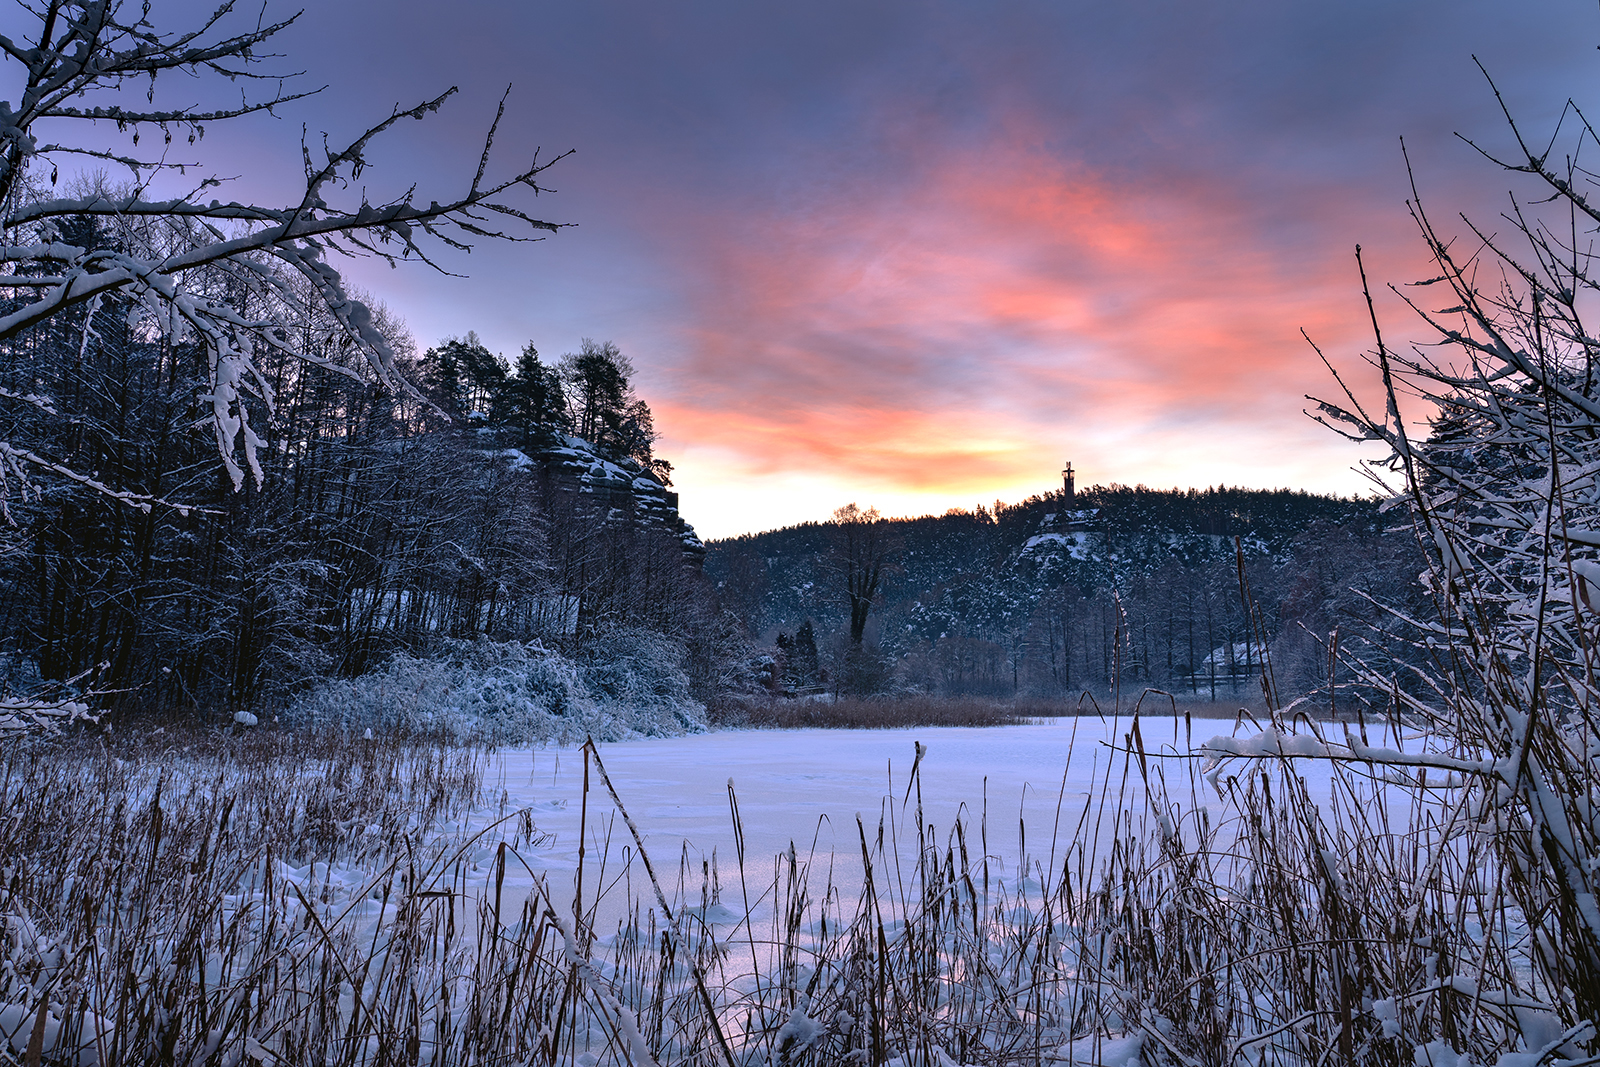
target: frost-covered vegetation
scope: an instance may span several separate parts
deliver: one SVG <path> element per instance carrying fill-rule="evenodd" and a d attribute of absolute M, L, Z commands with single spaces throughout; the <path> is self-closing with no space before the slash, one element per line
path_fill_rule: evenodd
<path fill-rule="evenodd" d="M 535 644 L 452 641 L 426 659 L 399 652 L 381 668 L 355 678 L 324 681 L 297 699 L 283 715 L 283 724 L 291 729 L 335 730 L 345 736 L 375 732 L 445 736 L 458 743 L 523 745 L 553 741 L 571 743 L 590 737 L 603 741 L 704 730 L 705 710 L 691 693 L 679 645 L 651 631 L 618 630 L 594 642 L 581 662 Z"/>
<path fill-rule="evenodd" d="M 1421 1063 L 1513 1066 L 1585 1062 L 1594 1027 L 1569 1015 L 1572 968 L 1560 930 L 1517 906 L 1518 869 L 1490 832 L 1467 832 L 1454 813 L 1471 788 L 1416 771 L 1451 759 L 1448 739 L 1282 717 L 1194 746 L 1208 762 L 1178 761 L 1149 741 L 1173 724 L 1123 716 L 1112 729 L 1113 758 L 1064 746 L 1070 767 L 1052 818 L 986 809 L 976 795 L 945 825 L 924 812 L 955 807 L 916 754 L 874 811 L 838 822 L 833 853 L 800 841 L 776 856 L 747 849 L 740 791 L 729 785 L 724 816 L 734 844 L 721 858 L 643 839 L 637 809 L 676 800 L 645 785 L 629 819 L 630 786 L 608 774 L 599 751 L 566 752 L 568 782 L 593 783 L 571 799 L 586 853 L 543 832 L 551 802 L 516 805 L 522 791 L 481 751 L 380 737 L 355 743 L 328 735 L 176 732 L 114 740 L 88 735 L 0 748 L 0 914 L 0 1054 L 47 1063 L 530 1064 L 1003 1065 Z M 1344 749 L 1388 772 L 1318 774 L 1295 761 Z"/>
<path fill-rule="evenodd" d="M 1412 535 L 1386 526 L 1376 501 L 1223 487 L 1182 491 L 1112 485 L 1079 490 L 1070 504 L 1060 490 L 1015 503 L 882 523 L 887 563 L 866 636 L 877 670 L 851 672 L 846 662 L 850 621 L 835 525 L 817 523 L 713 542 L 707 548 L 706 569 L 753 635 L 781 635 L 772 650 L 774 687 L 803 688 L 808 680 L 825 678 L 829 689 L 912 692 L 951 697 L 1075 699 L 1085 688 L 1101 694 L 1150 686 L 1212 699 L 1258 694 L 1256 638 L 1242 608 L 1239 563 L 1242 556 L 1262 629 L 1283 683 L 1302 692 L 1328 683 L 1329 658 L 1306 635 L 1341 628 L 1349 637 L 1386 649 L 1382 612 L 1353 589 L 1404 595 L 1425 563 Z M 815 630 L 821 671 L 783 646 L 808 627 Z"/>
<path fill-rule="evenodd" d="M 629 394 L 621 353 L 589 344 L 557 374 L 528 352 L 514 373 L 469 341 L 445 343 L 414 364 L 424 389 L 406 385 L 395 336 L 319 262 L 327 242 L 385 235 L 412 251 L 413 224 L 478 226 L 487 198 L 534 182 L 538 167 L 450 206 L 329 209 L 317 191 L 359 168 L 362 141 L 309 175 L 304 210 L 148 204 L 97 188 L 61 201 L 26 183 L 27 125 L 88 87 L 73 75 L 0 126 L 7 280 L 0 313 L 0 500 L 6 519 L 6 664 L 14 679 L 97 684 L 242 725 L 121 733 L 47 727 L 83 715 L 85 692 L 1 700 L 0 793 L 0 1057 L 32 1064 L 716 1064 L 735 1065 L 1348 1064 L 1575 1067 L 1600 1061 L 1600 333 L 1585 321 L 1597 279 L 1583 231 L 1600 223 L 1579 159 L 1600 137 L 1574 109 L 1569 146 L 1529 145 L 1513 122 L 1505 166 L 1537 187 L 1508 214 L 1519 249 L 1467 222 L 1461 245 L 1412 204 L 1437 270 L 1413 305 L 1437 343 L 1405 354 L 1377 339 L 1375 402 L 1352 389 L 1317 410 L 1354 439 L 1387 443 L 1379 504 L 1335 503 L 1372 523 L 1343 530 L 1387 587 L 1371 598 L 1345 594 L 1353 569 L 1335 561 L 1288 591 L 1310 605 L 1298 647 L 1288 646 L 1245 565 L 1273 542 L 1194 530 L 1201 566 L 1155 564 L 1105 587 L 1109 613 L 1086 615 L 1065 578 L 1046 595 L 953 579 L 896 615 L 881 602 L 896 547 L 871 509 L 842 508 L 823 538 L 841 641 L 784 635 L 792 687 L 811 690 L 827 654 L 853 690 L 922 672 L 969 691 L 1042 662 L 1062 690 L 1079 663 L 1120 699 L 1126 682 L 1247 676 L 1265 699 L 1267 721 L 1169 753 L 1147 747 L 1137 707 L 1084 791 L 1065 789 L 1048 828 L 969 797 L 948 826 L 925 817 L 924 749 L 841 853 L 748 854 L 736 786 L 727 786 L 734 861 L 652 850 L 593 742 L 585 745 L 577 857 L 553 856 L 536 808 L 511 804 L 512 782 L 489 780 L 487 745 L 698 730 L 702 691 L 742 685 L 737 624 L 684 565 L 692 537 L 665 521 L 667 468 L 650 456 L 648 410 Z M 249 58 L 280 26 L 263 25 L 197 53 L 102 4 L 51 5 L 37 49 L 6 49 L 39 88 L 67 68 L 107 82 Z M 1116 561 L 1113 490 L 990 558 L 1028 579 Z M 934 642 L 890 666 L 866 654 L 871 622 Z M 1023 840 L 1021 868 L 999 869 L 990 838 L 1002 821 Z M 153 110 L 123 123 L 194 129 L 210 115 Z M 763 573 L 730 557 L 723 578 L 758 602 Z M 232 253 L 194 218 L 260 228 Z M 1124 530 L 1129 545 L 1181 556 L 1188 541 Z M 1004 512 L 931 519 L 957 529 L 1004 528 Z M 575 469 L 537 482 L 528 445 Z M 1196 637 L 1225 592 L 1239 612 Z M 247 728 L 258 704 L 295 729 Z M 292 414 L 275 448 L 251 429 Z M 958 621 L 982 616 L 992 636 L 950 635 Z M 1287 542 L 1271 566 L 1312 571 Z"/>
<path fill-rule="evenodd" d="M 464 858 L 449 827 L 477 802 L 486 761 L 479 752 L 383 740 L 353 746 L 337 738 L 258 733 L 239 739 L 185 730 L 106 743 L 90 734 L 68 743 L 22 742 L 0 752 L 4 931 L 0 967 L 0 1057 L 16 1062 L 77 1064 L 234 1063 L 271 1056 L 288 1063 L 339 1062 L 350 1037 L 380 1029 L 363 1011 L 391 1022 L 422 1004 L 424 1022 L 409 1029 L 413 1043 L 436 1019 L 437 970 L 458 934 L 437 922 Z M 365 977 L 374 989 L 357 1002 L 349 994 Z"/>
<path fill-rule="evenodd" d="M 23 4 L 0 37 L 3 75 L 18 88 L 0 108 L 0 626 L 0 697 L 43 714 L 46 691 L 69 716 L 72 704 L 228 723 L 240 712 L 268 717 L 315 683 L 382 668 L 391 655 L 445 655 L 448 640 L 539 641 L 590 662 L 582 647 L 617 628 L 647 628 L 681 644 L 697 691 L 712 689 L 726 659 L 715 637 L 717 610 L 696 569 L 700 544 L 678 515 L 647 404 L 633 393 L 630 360 L 612 345 L 585 340 L 565 359 L 546 362 L 529 346 L 510 363 L 467 334 L 420 352 L 400 320 L 348 290 L 331 264 L 341 252 L 428 265 L 442 250 L 561 229 L 529 214 L 548 160 L 526 159 L 506 174 L 488 152 L 497 118 L 485 114 L 483 154 L 463 159 L 456 195 L 417 189 L 391 174 L 393 201 L 362 175 L 374 142 L 403 117 L 421 119 L 444 106 L 454 91 L 391 115 L 344 146 L 329 142 L 306 156 L 305 184 L 274 204 L 213 199 L 236 164 L 205 156 L 204 128 L 297 100 L 270 44 L 295 20 L 248 16 L 228 4 L 177 28 L 130 2 Z M 76 176 L 69 164 L 87 157 L 112 169 Z M 137 108 L 114 94 L 131 80 L 139 84 Z M 222 92 L 220 111 L 195 105 Z"/>

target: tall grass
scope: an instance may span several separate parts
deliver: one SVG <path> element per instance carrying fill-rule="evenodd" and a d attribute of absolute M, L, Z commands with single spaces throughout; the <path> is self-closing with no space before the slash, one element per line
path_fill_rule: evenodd
<path fill-rule="evenodd" d="M 1084 715 L 1101 715 L 1101 706 L 1115 707 L 1116 695 L 1087 693 L 1062 698 L 1024 697 L 1001 699 L 968 696 L 944 697 L 919 694 L 869 698 L 841 697 L 834 699 L 778 699 L 730 701 L 714 709 L 711 722 L 720 727 L 774 729 L 825 728 L 836 729 L 884 729 L 930 726 L 968 727 L 1019 725 L 1033 720 Z M 1246 718 L 1266 714 L 1258 694 L 1254 700 L 1228 702 L 1186 698 L 1181 694 L 1162 698 L 1162 706 L 1192 718 L 1239 719 L 1244 704 Z"/>
<path fill-rule="evenodd" d="M 466 868 L 443 828 L 480 798 L 484 753 L 401 741 L 344 742 L 336 738 L 265 733 L 246 736 L 159 732 L 113 744 L 93 736 L 9 746 L 0 755 L 0 910 L 4 920 L 0 1023 L 11 1052 L 34 1061 L 116 1064 L 234 1062 L 265 1049 L 290 1062 L 346 1062 L 378 1030 L 419 1040 L 432 1024 L 439 991 L 428 961 L 443 962 L 460 938 L 445 919 L 450 893 L 463 893 Z"/>
<path fill-rule="evenodd" d="M 835 699 L 767 700 L 746 702 L 720 709 L 719 726 L 771 729 L 821 728 L 838 729 L 877 729 L 919 726 L 990 726 L 1017 725 L 1036 715 L 1064 713 L 1060 705 L 1025 705 L 993 700 L 912 695 L 889 698 L 842 697 Z"/>
<path fill-rule="evenodd" d="M 1449 818 L 1459 782 L 1339 772 L 1328 787 L 1301 778 L 1292 743 L 1247 765 L 1187 759 L 1188 741 L 1156 753 L 1134 717 L 1088 791 L 1061 795 L 1053 826 L 1022 825 L 982 807 L 943 827 L 924 818 L 920 764 L 855 828 L 856 848 L 837 856 L 794 845 L 777 857 L 745 854 L 737 792 L 729 785 L 737 880 L 687 852 L 652 857 L 596 751 L 586 751 L 584 860 L 570 882 L 545 873 L 529 854 L 541 844 L 533 812 L 507 810 L 485 785 L 486 754 L 401 741 L 345 742 L 266 734 L 241 739 L 181 734 L 112 745 L 90 737 L 0 749 L 1 1029 L 14 1060 L 90 1064 L 823 1064 L 1368 1063 L 1560 1062 L 1585 1035 L 1554 1016 L 1523 916 L 1506 892 L 1502 859 L 1483 839 L 1460 837 Z M 1021 833 L 1025 867 L 1002 865 L 990 840 Z M 1373 729 L 1370 745 L 1418 753 L 1437 746 Z M 1288 736 L 1280 722 L 1234 748 Z"/>

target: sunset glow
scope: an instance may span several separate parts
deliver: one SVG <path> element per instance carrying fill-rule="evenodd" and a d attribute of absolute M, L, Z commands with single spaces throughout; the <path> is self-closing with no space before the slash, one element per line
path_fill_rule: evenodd
<path fill-rule="evenodd" d="M 835 209 L 749 219 L 695 251 L 700 268 L 663 414 L 688 480 L 719 470 L 698 492 L 747 495 L 777 475 L 801 470 L 840 495 L 892 500 L 897 510 L 931 510 L 1048 490 L 1064 457 L 1075 455 L 1089 480 L 1182 484 L 1251 483 L 1354 491 L 1358 480 L 1329 463 L 1333 449 L 1300 412 L 1299 395 L 1321 386 L 1321 369 L 1297 327 L 1336 347 L 1361 345 L 1359 288 L 1349 249 L 1305 260 L 1298 249 L 1282 254 L 1252 239 L 1247 208 L 1225 190 L 1141 189 L 1002 143 L 959 158 L 936 160 L 914 185 Z"/>
<path fill-rule="evenodd" d="M 822 4 L 781 11 L 709 3 L 670 13 L 626 0 L 538 13 L 512 3 L 477 4 L 469 18 L 414 33 L 437 14 L 406 0 L 372 21 L 354 4 L 306 13 L 294 52 L 345 108 L 324 114 L 315 100 L 293 119 L 333 127 L 456 82 L 464 91 L 437 123 L 408 124 L 372 170 L 375 184 L 416 173 L 424 191 L 467 178 L 498 94 L 513 84 L 497 154 L 577 149 L 552 175 L 547 217 L 579 225 L 537 245 L 483 249 L 444 264 L 462 278 L 355 262 L 350 275 L 407 320 L 421 347 L 472 330 L 509 357 L 530 340 L 552 360 L 587 337 L 615 341 L 635 362 L 690 522 L 712 537 L 823 517 L 850 499 L 893 513 L 932 512 L 1048 491 L 1070 457 L 1083 484 L 1238 485 L 1359 492 L 1361 452 L 1311 422 L 1301 409 L 1331 386 L 1302 329 L 1359 382 L 1370 331 L 1353 253 L 1358 242 L 1377 283 L 1413 281 L 1426 268 L 1404 205 L 1410 191 L 1398 140 L 1404 135 L 1422 187 L 1443 209 L 1494 218 L 1505 182 L 1452 134 L 1495 140 L 1504 134 L 1473 55 L 1488 64 L 1528 123 L 1545 122 L 1593 69 L 1594 12 L 1443 3 L 1325 7 L 924 3 Z M 237 150 L 259 160 L 241 184 L 298 164 L 289 123 L 264 123 Z M 1379 288 L 1379 306 L 1401 341 L 1412 327 L 1396 298 Z"/>

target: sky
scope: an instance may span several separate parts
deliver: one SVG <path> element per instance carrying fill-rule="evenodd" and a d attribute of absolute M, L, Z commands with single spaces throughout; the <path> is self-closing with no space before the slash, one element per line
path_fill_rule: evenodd
<path fill-rule="evenodd" d="M 301 129 L 336 140 L 454 85 L 461 90 L 436 116 L 397 127 L 374 148 L 362 190 L 374 203 L 406 192 L 441 201 L 466 187 L 500 96 L 510 88 L 489 175 L 571 151 L 544 176 L 552 191 L 524 204 L 537 217 L 573 225 L 539 243 L 486 243 L 438 258 L 454 277 L 415 264 L 343 263 L 347 277 L 406 321 L 421 349 L 472 330 L 510 360 L 529 342 L 550 362 L 589 339 L 614 341 L 637 367 L 636 389 L 652 407 L 686 518 L 710 538 L 824 518 L 849 501 L 893 514 L 928 514 L 1053 490 L 1069 458 L 1083 487 L 1098 483 L 1365 491 L 1360 450 L 1309 420 L 1305 395 L 1329 396 L 1333 386 L 1302 330 L 1362 389 L 1371 333 L 1353 251 L 1360 244 L 1390 342 L 1426 336 L 1387 285 L 1424 278 L 1427 266 L 1410 217 L 1403 137 L 1419 190 L 1436 216 L 1495 220 L 1515 182 L 1455 135 L 1501 149 L 1510 139 L 1476 55 L 1526 128 L 1544 133 L 1597 72 L 1600 14 L 1593 2 L 1444 0 L 1324 2 L 816 0 L 810 3 L 472 0 L 343 0 L 311 6 L 277 38 L 272 70 L 300 70 L 315 98 L 208 130 L 197 154 L 231 180 L 226 197 L 298 200 Z M 203 5 L 157 0 L 151 22 L 177 29 Z"/>

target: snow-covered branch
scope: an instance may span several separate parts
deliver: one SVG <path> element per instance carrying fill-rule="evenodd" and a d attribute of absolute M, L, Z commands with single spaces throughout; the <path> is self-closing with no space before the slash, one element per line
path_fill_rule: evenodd
<path fill-rule="evenodd" d="M 1435 769 L 1455 774 L 1490 775 L 1504 770 L 1503 764 L 1494 760 L 1464 759 L 1437 752 L 1407 752 L 1392 748 L 1371 746 L 1354 737 L 1347 736 L 1344 743 L 1331 742 L 1315 736 L 1282 731 L 1270 728 L 1252 737 L 1215 736 L 1202 744 L 1200 751 L 1206 758 L 1205 773 L 1214 779 L 1227 760 L 1272 758 L 1326 760 L 1338 762 L 1356 762 L 1376 767 Z"/>
<path fill-rule="evenodd" d="M 33 127 L 42 120 L 88 131 L 106 123 L 131 134 L 136 148 L 143 128 L 154 127 L 168 145 L 176 130 L 186 130 L 190 146 L 203 137 L 205 125 L 277 107 L 311 94 L 285 90 L 286 75 L 259 72 L 267 43 L 296 19 L 258 20 L 231 30 L 234 3 L 229 0 L 193 27 L 173 34 L 156 30 L 137 4 L 125 15 L 122 0 L 55 1 L 21 9 L 37 21 L 31 33 L 0 37 L 5 67 L 24 76 L 17 108 L 0 102 L 0 292 L 0 342 L 18 341 L 83 307 L 95 308 L 115 294 L 126 298 L 145 328 L 169 343 L 200 345 L 209 368 L 201 399 L 207 404 L 219 458 L 235 487 L 262 479 L 260 414 L 274 411 L 274 392 L 256 359 L 268 351 L 354 377 L 356 370 L 299 345 L 288 323 L 327 315 L 366 362 L 366 372 L 384 391 L 414 395 L 370 309 L 350 295 L 330 256 L 378 256 L 392 265 L 409 259 L 443 270 L 429 244 L 467 252 L 480 240 L 534 241 L 562 225 L 536 217 L 519 198 L 539 195 L 541 174 L 562 157 L 542 160 L 537 152 L 507 176 L 490 180 L 490 151 L 506 105 L 503 98 L 476 160 L 464 161 L 463 186 L 450 198 L 422 200 L 414 186 L 388 202 L 334 202 L 362 176 L 371 144 L 403 119 L 422 119 L 444 106 L 454 87 L 409 108 L 398 108 L 343 146 L 324 146 L 317 161 L 303 139 L 304 186 L 275 205 L 202 198 L 220 180 L 205 177 L 191 194 L 164 200 L 146 195 L 151 171 L 198 165 L 143 158 L 106 142 L 38 144 Z M 274 83 L 268 94 L 226 108 L 162 107 L 156 97 L 158 77 L 171 72 Z M 132 184 L 117 190 L 104 183 L 80 195 L 43 195 L 43 181 L 27 177 L 31 168 L 49 165 L 49 187 L 58 184 L 56 157 L 77 155 L 118 163 L 128 170 Z M 54 472 L 114 498 L 149 505 L 151 499 L 101 482 L 48 455 L 43 445 L 13 440 L 0 455 L 6 476 L 26 487 L 30 470 Z M 134 77 L 148 86 L 145 109 L 102 104 L 100 96 Z M 0 404 L 23 399 L 26 389 L 0 391 Z"/>
<path fill-rule="evenodd" d="M 1600 334 L 1586 320 L 1587 302 L 1577 296 L 1597 287 L 1595 253 L 1579 236 L 1600 214 L 1581 191 L 1589 176 L 1575 161 L 1600 138 L 1574 106 L 1576 140 L 1562 153 L 1532 148 L 1506 110 L 1515 151 L 1484 154 L 1510 171 L 1536 179 L 1532 199 L 1513 199 L 1500 233 L 1465 220 L 1460 235 L 1443 231 L 1412 186 L 1411 215 L 1433 260 L 1433 277 L 1397 293 L 1433 338 L 1405 353 L 1386 348 L 1380 333 L 1368 360 L 1382 375 L 1381 395 L 1364 403 L 1335 373 L 1340 399 L 1315 400 L 1315 417 L 1350 439 L 1387 442 L 1391 454 L 1372 471 L 1398 506 L 1406 507 L 1431 565 L 1421 577 L 1438 619 L 1392 608 L 1406 662 L 1369 662 L 1362 651 L 1341 646 L 1340 657 L 1354 684 L 1387 701 L 1390 721 L 1410 723 L 1427 742 L 1415 751 L 1372 747 L 1347 732 L 1343 742 L 1270 730 L 1249 738 L 1216 737 L 1202 746 L 1212 783 L 1229 760 L 1310 759 L 1387 771 L 1440 771 L 1476 810 L 1459 832 L 1484 836 L 1509 867 L 1503 890 L 1552 947 L 1533 953 L 1540 983 L 1568 999 L 1554 1006 L 1572 1038 L 1600 1016 L 1600 820 L 1600 745 L 1600 536 Z"/>
<path fill-rule="evenodd" d="M 54 730 L 76 721 L 94 718 L 89 705 L 79 700 L 66 699 L 54 700 L 3 695 L 0 699 L 0 738 L 16 734 L 46 730 Z"/>

